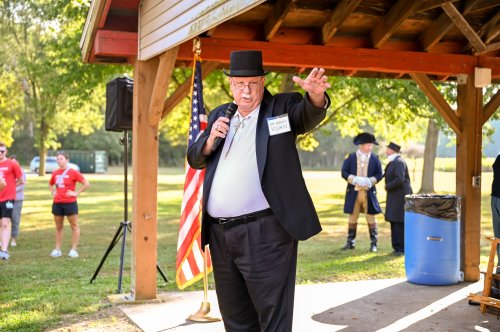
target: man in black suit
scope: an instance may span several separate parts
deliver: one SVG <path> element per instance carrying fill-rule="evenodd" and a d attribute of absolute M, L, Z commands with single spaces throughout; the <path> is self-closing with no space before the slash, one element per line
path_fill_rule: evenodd
<path fill-rule="evenodd" d="M 387 193 L 385 220 L 391 223 L 391 232 L 392 246 L 394 250 L 393 254 L 398 255 L 404 255 L 404 213 L 405 195 L 412 194 L 412 190 L 410 180 L 408 169 L 406 163 L 399 153 L 401 148 L 400 146 L 392 142 L 390 142 L 386 149 L 386 154 L 389 162 L 386 167 L 385 172 L 385 189 Z"/>
<path fill-rule="evenodd" d="M 219 305 L 226 331 L 292 331 L 293 308 L 298 240 L 304 240 L 320 232 L 321 228 L 317 214 L 303 178 L 296 145 L 296 137 L 311 130 L 324 119 L 330 100 L 325 92 L 329 85 L 323 69 L 314 68 L 305 80 L 298 77 L 292 79 L 306 91 L 305 97 L 298 93 L 287 93 L 272 95 L 264 88 L 265 76 L 261 51 L 233 51 L 230 56 L 230 71 L 225 73 L 229 78 L 230 87 L 238 110 L 231 120 L 224 116 L 229 104 L 221 105 L 210 113 L 206 130 L 188 150 L 188 161 L 191 167 L 198 169 L 206 168 L 203 193 L 202 234 L 203 246 L 208 243 L 210 248 Z M 221 144 L 217 146 L 216 139 L 222 139 Z"/>

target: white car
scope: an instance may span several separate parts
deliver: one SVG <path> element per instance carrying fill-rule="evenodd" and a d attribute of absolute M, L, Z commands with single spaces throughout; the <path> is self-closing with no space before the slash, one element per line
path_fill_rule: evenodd
<path fill-rule="evenodd" d="M 54 156 L 48 156 L 50 157 L 46 157 L 45 169 L 46 173 L 51 173 L 59 168 L 56 157 Z M 30 171 L 33 172 L 38 173 L 40 161 L 40 159 L 38 156 L 34 157 L 30 163 Z M 73 169 L 79 171 L 80 169 L 78 165 L 70 162 L 68 162 L 68 166 Z"/>

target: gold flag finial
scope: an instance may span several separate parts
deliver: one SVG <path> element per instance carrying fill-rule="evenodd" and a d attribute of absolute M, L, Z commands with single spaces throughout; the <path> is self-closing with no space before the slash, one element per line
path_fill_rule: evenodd
<path fill-rule="evenodd" d="M 202 55 L 201 54 L 201 42 L 198 36 L 193 39 L 193 53 L 194 53 L 198 56 Z"/>

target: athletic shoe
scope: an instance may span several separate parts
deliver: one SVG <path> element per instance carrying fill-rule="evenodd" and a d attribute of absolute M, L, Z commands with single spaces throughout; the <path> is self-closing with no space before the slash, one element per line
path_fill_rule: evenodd
<path fill-rule="evenodd" d="M 3 260 L 8 260 L 10 256 L 8 252 L 6 251 L 4 251 L 0 250 L 0 259 Z"/>
<path fill-rule="evenodd" d="M 16 247 L 17 245 L 17 244 L 16 240 L 11 240 L 11 242 L 10 246 L 12 247 Z"/>
<path fill-rule="evenodd" d="M 71 249 L 68 254 L 69 257 L 74 258 L 78 258 L 79 256 L 77 251 L 73 249 Z"/>
<path fill-rule="evenodd" d="M 50 256 L 54 258 L 61 257 L 62 255 L 61 250 L 59 249 L 53 249 L 53 250 L 50 255 Z"/>

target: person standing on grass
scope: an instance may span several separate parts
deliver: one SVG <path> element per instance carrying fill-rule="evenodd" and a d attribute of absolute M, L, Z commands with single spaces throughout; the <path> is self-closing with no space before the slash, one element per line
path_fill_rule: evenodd
<path fill-rule="evenodd" d="M 72 231 L 72 247 L 67 256 L 74 258 L 78 258 L 77 248 L 80 236 L 80 229 L 78 223 L 78 213 L 77 196 L 88 188 L 90 184 L 79 171 L 73 169 L 68 166 L 69 156 L 63 152 L 58 152 L 56 156 L 59 169 L 53 172 L 49 184 L 49 189 L 53 196 L 52 212 L 54 216 L 56 228 L 55 237 L 55 248 L 51 253 L 51 257 L 56 258 L 62 256 L 61 247 L 63 235 L 64 217 L 66 216 L 70 224 Z M 75 190 L 77 182 L 82 184 L 78 190 Z"/>
<path fill-rule="evenodd" d="M 349 214 L 348 223 L 348 233 L 346 245 L 341 250 L 354 249 L 358 220 L 360 213 L 366 214 L 366 218 L 368 225 L 370 238 L 371 242 L 370 247 L 370 252 L 377 252 L 377 238 L 378 234 L 377 223 L 375 216 L 377 214 L 382 213 L 376 194 L 375 184 L 381 180 L 383 175 L 381 163 L 377 155 L 372 152 L 374 144 L 378 145 L 374 135 L 367 133 L 361 133 L 354 138 L 353 143 L 358 146 L 358 150 L 347 157 L 343 163 L 341 172 L 342 177 L 348 182 L 345 199 L 344 209 L 344 213 Z"/>
<path fill-rule="evenodd" d="M 0 177 L 5 183 L 5 187 L 0 192 L 0 207 L 1 231 L 0 242 L 1 240 L 0 257 L 1 260 L 7 260 L 11 257 L 8 252 L 8 247 L 11 234 L 11 222 L 15 199 L 16 197 L 16 186 L 24 184 L 24 182 L 21 169 L 18 163 L 8 158 L 7 157 L 7 148 L 5 144 L 0 142 Z"/>
<path fill-rule="evenodd" d="M 394 255 L 404 255 L 404 213 L 405 195 L 412 194 L 412 190 L 410 180 L 408 169 L 406 163 L 399 153 L 401 147 L 391 141 L 386 148 L 386 155 L 389 162 L 385 169 L 385 189 L 387 193 L 385 217 L 386 221 L 390 222 L 391 226 L 391 239 Z"/>
<path fill-rule="evenodd" d="M 225 115 L 230 103 L 219 106 L 210 113 L 207 128 L 188 149 L 187 158 L 190 166 L 196 169 L 206 169 L 204 181 L 202 224 L 202 248 L 209 244 L 220 311 L 227 331 L 292 331 L 298 240 L 305 240 L 321 231 L 321 225 L 303 177 L 296 145 L 297 135 L 306 133 L 318 125 L 326 117 L 326 109 L 331 104 L 325 90 L 330 87 L 323 68 L 313 68 L 307 78 L 293 77 L 294 82 L 306 91 L 304 95 L 297 92 L 272 95 L 265 87 L 265 73 L 261 51 L 233 51 L 230 55 L 230 70 L 226 73 L 234 100 L 238 108 L 231 120 Z"/>
<path fill-rule="evenodd" d="M 14 202 L 14 207 L 12 215 L 11 245 L 13 247 L 17 247 L 17 239 L 19 234 L 21 215 L 23 205 L 24 197 L 24 189 L 26 182 L 26 174 L 22 168 L 21 169 L 22 175 L 24 183 L 16 186 L 16 198 Z M 17 162 L 15 154 L 9 158 Z"/>

